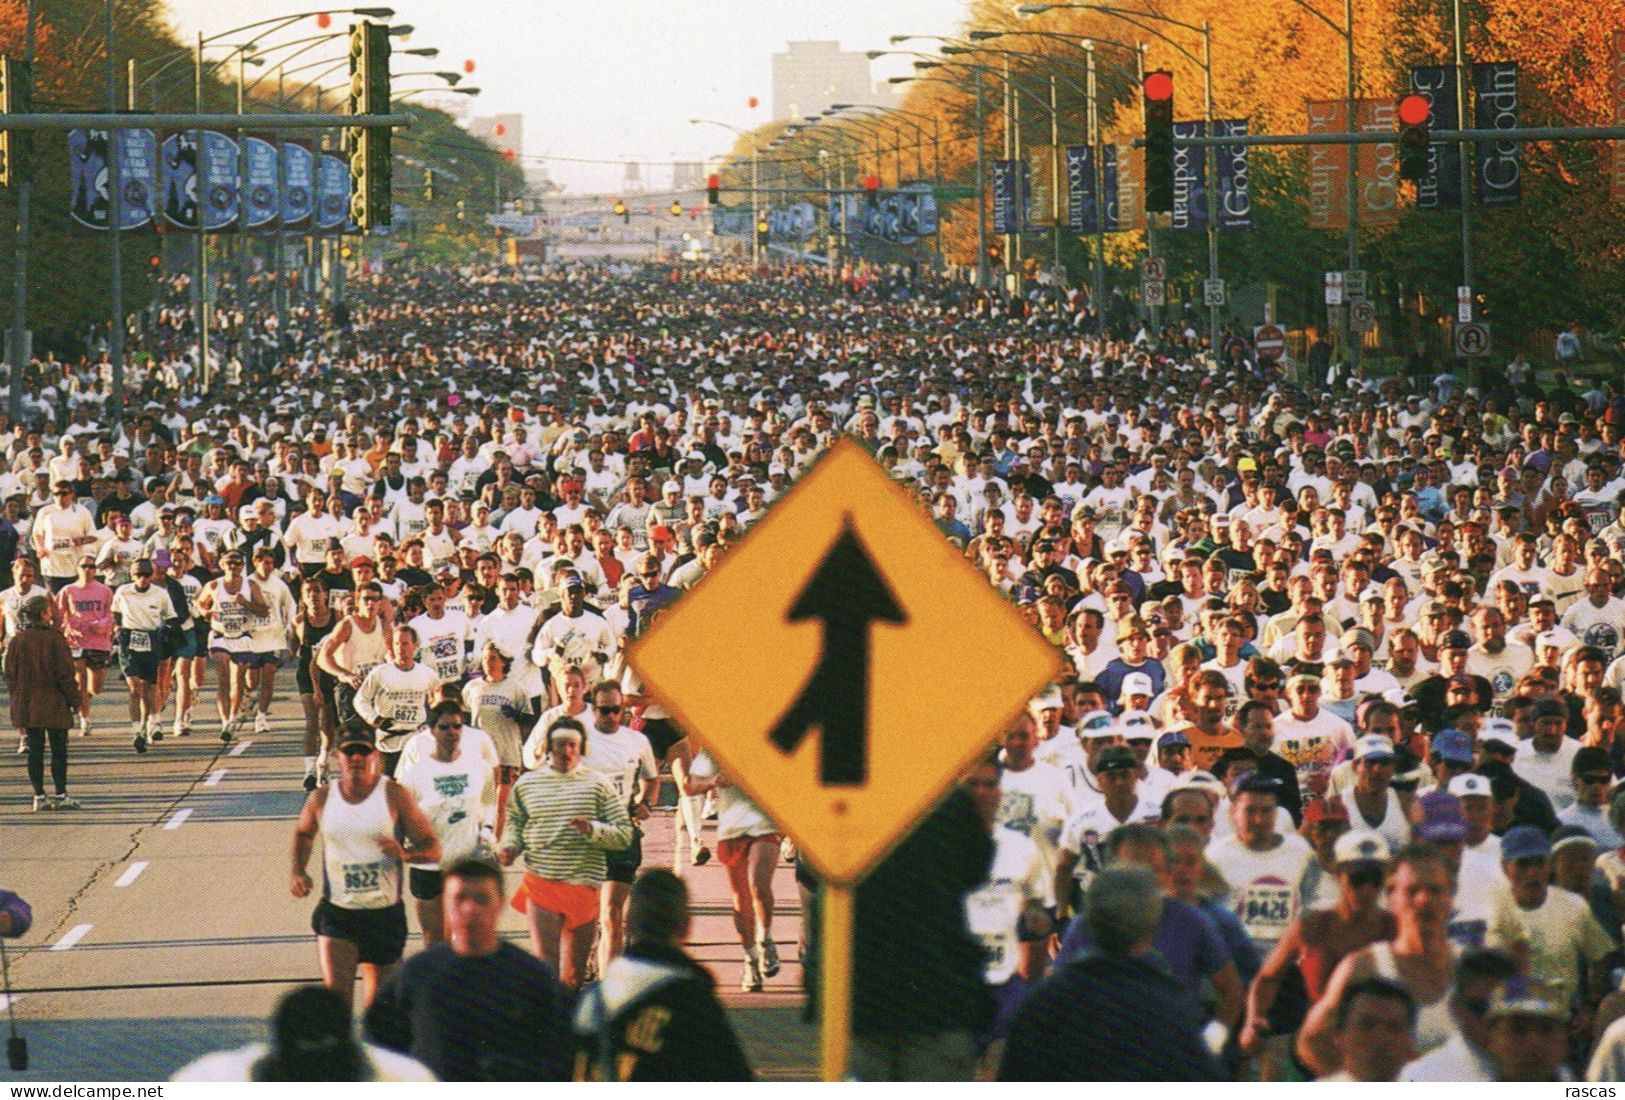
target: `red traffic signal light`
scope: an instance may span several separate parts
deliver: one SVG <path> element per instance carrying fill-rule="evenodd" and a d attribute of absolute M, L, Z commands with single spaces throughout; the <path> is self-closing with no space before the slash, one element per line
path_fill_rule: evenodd
<path fill-rule="evenodd" d="M 149 256 L 148 265 L 155 273 L 160 268 L 162 261 L 161 256 L 157 255 Z"/>
<path fill-rule="evenodd" d="M 880 187 L 880 178 L 876 175 L 869 175 L 864 178 L 863 183 L 864 189 L 868 191 L 877 191 Z"/>
<path fill-rule="evenodd" d="M 1171 101 L 1174 89 L 1172 74 L 1167 71 L 1158 70 L 1147 73 L 1144 78 L 1143 89 L 1146 100 L 1155 102 L 1166 101 Z"/>
<path fill-rule="evenodd" d="M 1173 151 L 1173 77 L 1169 71 L 1157 70 L 1146 73 L 1142 81 L 1145 145 L 1146 211 L 1169 212 L 1173 207 L 1174 178 Z"/>
<path fill-rule="evenodd" d="M 719 205 L 720 201 L 720 177 L 716 174 L 710 174 L 707 179 L 707 200 L 710 205 Z"/>
<path fill-rule="evenodd" d="M 1397 108 L 1398 117 L 1401 124 L 1407 126 L 1419 126 L 1428 124 L 1431 111 L 1431 104 L 1427 96 L 1413 93 L 1401 99 Z"/>

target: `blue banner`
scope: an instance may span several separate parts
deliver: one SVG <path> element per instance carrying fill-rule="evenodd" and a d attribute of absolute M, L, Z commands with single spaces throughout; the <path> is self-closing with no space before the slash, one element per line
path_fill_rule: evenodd
<path fill-rule="evenodd" d="M 1115 232 L 1133 228 L 1122 223 L 1119 189 L 1118 158 L 1118 147 L 1114 144 L 1106 144 L 1102 151 L 1102 185 L 1104 214 L 1106 231 Z"/>
<path fill-rule="evenodd" d="M 1215 148 L 1219 193 L 1219 217 L 1218 224 L 1220 229 L 1248 229 L 1252 228 L 1248 149 L 1247 145 L 1226 145 Z M 1215 137 L 1239 137 L 1248 135 L 1248 120 L 1214 120 Z"/>
<path fill-rule="evenodd" d="M 308 145 L 295 141 L 283 141 L 281 145 L 281 220 L 285 228 L 305 228 L 312 214 L 314 187 L 314 157 Z"/>
<path fill-rule="evenodd" d="M 214 131 L 204 131 L 202 137 L 202 165 L 200 169 L 201 178 L 206 187 L 202 203 L 205 231 L 217 231 L 233 226 L 239 213 L 238 150 L 237 142 L 225 134 Z"/>
<path fill-rule="evenodd" d="M 816 229 L 816 209 L 811 203 L 801 202 L 770 211 L 767 217 L 769 225 L 769 235 L 772 239 L 802 244 L 810 240 Z"/>
<path fill-rule="evenodd" d="M 347 162 L 338 155 L 324 152 L 317 155 L 316 160 L 314 217 L 316 231 L 321 232 L 339 232 L 349 220 L 349 172 Z"/>
<path fill-rule="evenodd" d="M 1093 234 L 1100 231 L 1101 227 L 1093 146 L 1066 146 L 1064 153 L 1067 193 L 1067 229 L 1076 234 Z"/>
<path fill-rule="evenodd" d="M 1176 231 L 1205 231 L 1207 223 L 1207 197 L 1205 183 L 1205 147 L 1182 144 L 1183 139 L 1205 137 L 1205 125 L 1203 121 L 1173 122 L 1173 208 L 1171 216 L 1171 228 Z"/>
<path fill-rule="evenodd" d="M 1461 201 L 1461 187 L 1459 145 L 1453 143 L 1433 142 L 1428 145 L 1428 175 L 1417 184 L 1417 208 L 1422 209 L 1458 209 Z M 1430 105 L 1428 123 L 1431 130 L 1455 130 L 1458 124 L 1456 69 L 1454 65 L 1414 66 L 1410 73 L 1411 90 L 1428 100 Z"/>
<path fill-rule="evenodd" d="M 993 233 L 1011 235 L 1019 232 L 1021 190 L 1018 181 L 1017 168 L 1018 162 L 1014 160 L 1000 159 L 992 162 L 992 203 Z"/>
<path fill-rule="evenodd" d="M 243 205 L 247 229 L 264 228 L 277 218 L 280 210 L 280 165 L 277 145 L 257 137 L 246 137 L 243 148 L 245 189 Z"/>
<path fill-rule="evenodd" d="M 1474 122 L 1477 129 L 1515 129 L 1519 124 L 1518 65 L 1514 62 L 1476 63 L 1472 66 L 1475 115 Z M 1488 208 L 1518 204 L 1521 200 L 1521 145 L 1515 141 L 1476 141 L 1475 193 L 1479 203 Z"/>
<path fill-rule="evenodd" d="M 120 180 L 119 225 L 124 230 L 138 229 L 152 221 L 157 159 L 155 134 L 148 130 L 120 130 L 112 139 L 108 130 L 74 130 L 69 132 L 70 172 L 70 215 L 81 224 L 94 229 L 107 229 L 109 224 L 111 172 L 108 157 L 108 140 L 115 140 L 119 158 Z"/>
<path fill-rule="evenodd" d="M 912 183 L 895 190 L 848 196 L 847 233 L 856 232 L 879 238 L 895 244 L 911 244 L 921 237 L 937 232 L 939 217 L 933 190 L 929 183 Z"/>

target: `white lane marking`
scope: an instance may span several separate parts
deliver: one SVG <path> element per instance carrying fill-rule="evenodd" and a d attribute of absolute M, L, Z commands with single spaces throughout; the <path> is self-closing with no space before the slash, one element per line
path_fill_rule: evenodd
<path fill-rule="evenodd" d="M 167 831 L 177 829 L 188 819 L 193 812 L 191 808 L 185 808 L 177 811 L 162 828 Z"/>
<path fill-rule="evenodd" d="M 94 925 L 86 923 L 74 926 L 58 941 L 50 946 L 49 951 L 64 951 L 70 949 L 83 939 L 88 932 L 92 929 Z"/>
<path fill-rule="evenodd" d="M 126 887 L 132 884 L 144 871 L 148 865 L 148 861 L 137 861 L 130 864 L 129 866 L 115 883 L 115 887 Z"/>
<path fill-rule="evenodd" d="M 220 768 L 211 772 L 207 779 L 203 782 L 202 786 L 207 787 L 211 787 L 215 786 L 223 779 L 226 774 L 228 769 Z"/>
<path fill-rule="evenodd" d="M 229 751 L 228 756 L 235 757 L 242 755 L 254 742 L 251 740 L 244 740 L 239 742 Z"/>

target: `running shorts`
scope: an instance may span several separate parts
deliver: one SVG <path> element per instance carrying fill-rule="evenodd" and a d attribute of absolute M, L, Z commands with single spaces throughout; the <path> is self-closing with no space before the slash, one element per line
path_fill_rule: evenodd
<path fill-rule="evenodd" d="M 758 843 L 768 843 L 777 848 L 781 841 L 781 833 L 772 833 L 742 836 L 719 840 L 717 846 L 718 859 L 726 867 L 731 868 L 744 863 L 752 846 Z"/>
<path fill-rule="evenodd" d="M 408 933 L 404 906 L 400 901 L 382 909 L 346 909 L 323 899 L 314 910 L 311 925 L 317 935 L 352 943 L 358 948 L 359 962 L 377 965 L 389 965 L 400 961 L 403 955 Z"/>
<path fill-rule="evenodd" d="M 563 917 L 566 932 L 596 920 L 599 912 L 599 892 L 598 887 L 548 880 L 528 871 L 510 903 L 515 910 L 525 914 L 531 905 Z"/>

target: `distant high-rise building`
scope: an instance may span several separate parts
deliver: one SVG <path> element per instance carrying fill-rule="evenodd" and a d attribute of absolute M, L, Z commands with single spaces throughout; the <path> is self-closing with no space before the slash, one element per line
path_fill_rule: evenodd
<path fill-rule="evenodd" d="M 703 164 L 696 162 L 677 162 L 673 164 L 672 179 L 672 186 L 674 190 L 685 190 L 697 188 L 703 186 L 705 178 L 705 173 Z"/>
<path fill-rule="evenodd" d="M 842 51 L 837 41 L 804 41 L 787 43 L 787 51 L 774 54 L 772 61 L 773 97 L 773 115 L 776 120 L 788 120 L 819 113 L 836 103 L 868 104 L 885 107 L 895 106 L 895 98 L 887 87 L 874 85 L 869 58 L 862 52 Z"/>

